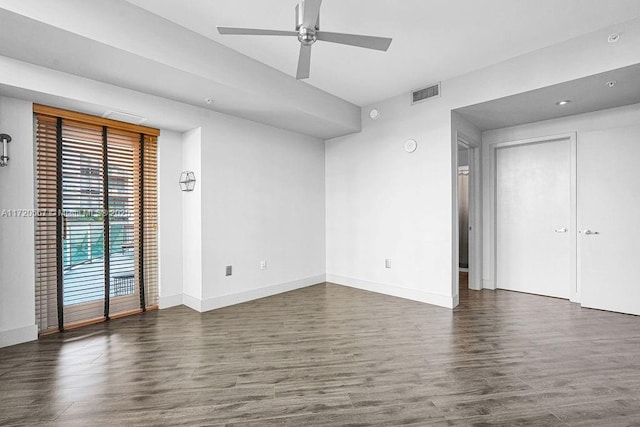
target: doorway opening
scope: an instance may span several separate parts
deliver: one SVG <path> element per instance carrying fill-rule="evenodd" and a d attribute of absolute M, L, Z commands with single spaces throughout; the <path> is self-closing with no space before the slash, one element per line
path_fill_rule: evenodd
<path fill-rule="evenodd" d="M 468 286 L 469 258 L 469 177 L 468 154 L 468 148 L 463 146 L 459 146 L 458 155 L 458 167 L 457 174 L 458 196 L 458 266 L 460 285 L 461 287 Z"/>
<path fill-rule="evenodd" d="M 481 196 L 478 175 L 480 168 L 480 144 L 470 138 L 458 133 L 457 140 L 457 173 L 456 188 L 457 236 L 456 240 L 457 246 L 457 260 L 455 265 L 458 287 L 457 291 L 469 289 L 478 290 L 482 289 L 480 268 L 481 264 L 481 249 L 479 245 L 480 241 L 478 233 L 480 229 L 480 202 Z"/>

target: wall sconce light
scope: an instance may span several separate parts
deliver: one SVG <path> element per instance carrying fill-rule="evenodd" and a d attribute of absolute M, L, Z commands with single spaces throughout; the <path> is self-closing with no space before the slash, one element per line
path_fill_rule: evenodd
<path fill-rule="evenodd" d="M 195 187 L 196 180 L 194 172 L 190 171 L 185 171 L 181 173 L 179 182 L 181 190 L 187 192 L 193 191 Z"/>
<path fill-rule="evenodd" d="M 0 134 L 0 140 L 2 143 L 2 153 L 0 156 L 0 167 L 4 167 L 8 165 L 9 158 L 8 153 L 8 144 L 12 139 L 10 135 L 6 134 Z"/>

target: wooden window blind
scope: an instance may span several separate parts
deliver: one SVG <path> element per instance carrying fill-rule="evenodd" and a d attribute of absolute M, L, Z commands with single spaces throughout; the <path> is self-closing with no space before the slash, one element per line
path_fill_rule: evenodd
<path fill-rule="evenodd" d="M 36 200 L 38 211 L 36 222 L 36 312 L 40 332 L 65 329 L 156 308 L 158 299 L 157 182 L 157 130 L 43 106 L 35 105 L 36 129 Z"/>

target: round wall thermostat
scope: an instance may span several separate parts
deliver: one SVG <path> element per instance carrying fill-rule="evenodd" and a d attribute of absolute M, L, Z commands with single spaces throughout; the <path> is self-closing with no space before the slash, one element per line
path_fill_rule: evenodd
<path fill-rule="evenodd" d="M 370 110 L 369 115 L 372 120 L 375 120 L 379 118 L 379 112 L 376 108 Z"/>
<path fill-rule="evenodd" d="M 413 153 L 417 148 L 417 142 L 411 138 L 404 143 L 404 147 L 405 151 L 409 153 Z"/>

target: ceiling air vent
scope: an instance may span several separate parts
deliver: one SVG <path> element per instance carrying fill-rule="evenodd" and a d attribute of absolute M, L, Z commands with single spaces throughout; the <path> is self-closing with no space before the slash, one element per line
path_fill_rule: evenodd
<path fill-rule="evenodd" d="M 441 92 L 440 89 L 440 82 L 439 82 L 425 88 L 413 91 L 411 93 L 412 105 L 435 97 L 439 97 Z"/>
<path fill-rule="evenodd" d="M 144 123 L 147 119 L 143 117 L 125 112 L 110 110 L 103 114 L 103 118 L 106 118 L 123 122 L 132 123 L 138 125 Z"/>

